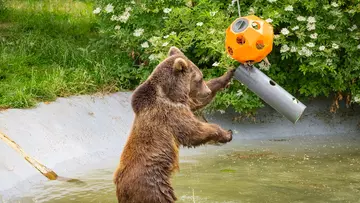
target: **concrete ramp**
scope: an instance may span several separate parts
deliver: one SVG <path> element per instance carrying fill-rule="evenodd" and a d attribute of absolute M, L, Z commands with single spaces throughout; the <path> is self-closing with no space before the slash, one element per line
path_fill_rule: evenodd
<path fill-rule="evenodd" d="M 130 93 L 120 93 L 102 97 L 82 96 L 65 99 L 61 98 L 54 103 L 46 104 L 42 103 L 37 108 L 24 110 L 16 109 L 11 109 L 6 111 L 0 112 L 0 131 L 7 135 L 23 148 L 23 150 L 43 164 L 52 169 L 60 175 L 71 175 L 69 171 L 83 171 L 80 167 L 85 168 L 87 164 L 95 163 L 105 158 L 110 155 L 119 155 L 125 143 L 128 131 L 133 119 L 133 113 L 130 107 Z M 47 180 L 41 174 L 23 159 L 18 153 L 1 141 L 0 144 L 0 191 L 7 190 L 15 186 L 20 182 L 28 179 L 34 176 L 39 177 L 39 180 Z M 67 161 L 73 164 L 62 165 L 56 165 Z M 19 187 L 25 187 L 23 183 Z"/>
<path fill-rule="evenodd" d="M 0 112 L 0 131 L 9 136 L 29 154 L 43 164 L 52 169 L 61 176 L 75 178 L 79 174 L 91 169 L 105 167 L 109 160 L 119 156 L 126 141 L 134 116 L 130 104 L 131 93 L 121 92 L 104 96 L 79 96 L 67 98 L 61 98 L 50 104 L 41 103 L 36 109 L 11 109 Z M 237 115 L 230 110 L 224 114 L 218 113 L 207 116 L 209 122 L 217 123 L 228 129 L 232 129 L 235 133 L 232 143 L 221 147 L 232 147 L 246 139 L 265 139 L 284 138 L 309 135 L 320 136 L 352 133 L 360 135 L 358 124 L 360 120 L 359 107 L 351 109 L 345 109 L 335 115 L 328 112 L 330 101 L 325 100 L 306 103 L 307 107 L 303 117 L 294 125 L 272 109 L 268 107 L 260 110 L 255 123 L 249 121 L 233 122 L 232 118 Z M 10 199 L 14 196 L 23 194 L 30 190 L 32 185 L 46 180 L 40 173 L 29 164 L 16 152 L 4 143 L 0 141 L 0 202 Z M 194 149 L 182 149 L 180 153 L 200 153 L 204 148 L 213 146 L 205 146 Z"/>

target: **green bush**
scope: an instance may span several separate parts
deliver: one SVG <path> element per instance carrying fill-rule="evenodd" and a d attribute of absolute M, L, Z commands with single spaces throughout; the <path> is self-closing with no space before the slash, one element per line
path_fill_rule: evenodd
<path fill-rule="evenodd" d="M 242 16 L 253 14 L 265 19 L 273 25 L 275 34 L 273 50 L 268 57 L 272 65 L 267 69 L 262 63 L 256 64 L 269 76 L 291 93 L 301 99 L 337 94 L 337 99 L 347 98 L 347 102 L 360 102 L 360 31 L 360 2 L 353 0 L 341 0 L 333 2 L 322 0 L 240 0 Z M 204 0 L 177 0 L 173 1 L 167 0 L 122 1 L 110 0 L 102 0 L 94 9 L 94 14 L 100 18 L 99 30 L 107 40 L 120 50 L 130 53 L 135 65 L 124 72 L 136 72 L 141 81 L 145 80 L 155 66 L 165 57 L 170 46 L 177 46 L 203 70 L 206 79 L 222 75 L 227 69 L 236 67 L 238 63 L 226 54 L 224 45 L 226 29 L 238 16 L 236 1 Z M 233 82 L 232 86 L 218 95 L 210 109 L 217 109 L 221 110 L 231 106 L 238 112 L 253 113 L 259 107 L 263 106 L 262 101 L 244 86 L 237 82 Z"/>
<path fill-rule="evenodd" d="M 3 0 L 0 0 L 0 12 L 1 12 L 5 9 L 4 2 Z"/>

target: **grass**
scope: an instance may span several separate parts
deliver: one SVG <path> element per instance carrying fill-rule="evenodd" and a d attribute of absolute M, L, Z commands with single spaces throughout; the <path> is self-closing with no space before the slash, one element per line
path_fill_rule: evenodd
<path fill-rule="evenodd" d="M 82 94 L 89 94 L 97 92 L 113 92 L 122 89 L 130 89 L 140 81 L 136 76 L 136 69 L 131 70 L 132 62 L 126 53 L 115 53 L 114 47 L 99 36 L 97 29 L 98 22 L 92 13 L 93 7 L 93 1 L 83 0 L 6 0 L 0 12 L 0 109 L 9 108 L 23 108 L 32 107 L 41 101 L 52 101 L 59 97 Z"/>

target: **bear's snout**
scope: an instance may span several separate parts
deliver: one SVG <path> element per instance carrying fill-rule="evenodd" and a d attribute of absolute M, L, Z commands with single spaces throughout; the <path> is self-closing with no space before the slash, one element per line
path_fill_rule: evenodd
<path fill-rule="evenodd" d="M 207 87 L 208 91 L 207 90 L 202 92 L 199 92 L 198 95 L 199 98 L 205 98 L 211 95 L 212 91 L 208 88 Z"/>
<path fill-rule="evenodd" d="M 205 88 L 204 92 L 204 96 L 206 96 L 206 97 L 210 95 L 211 95 L 212 92 L 209 87 L 205 84 L 204 83 L 205 87 L 204 90 Z"/>

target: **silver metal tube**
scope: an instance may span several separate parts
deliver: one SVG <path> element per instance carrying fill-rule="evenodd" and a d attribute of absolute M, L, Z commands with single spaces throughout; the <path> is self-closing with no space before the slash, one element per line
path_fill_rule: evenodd
<path fill-rule="evenodd" d="M 246 69 L 244 65 L 240 65 L 235 71 L 234 78 L 239 81 L 245 85 L 258 96 L 273 108 L 277 111 L 283 115 L 289 120 L 295 124 L 299 119 L 305 110 L 306 106 L 290 94 L 280 86 L 258 69 L 252 66 Z"/>

